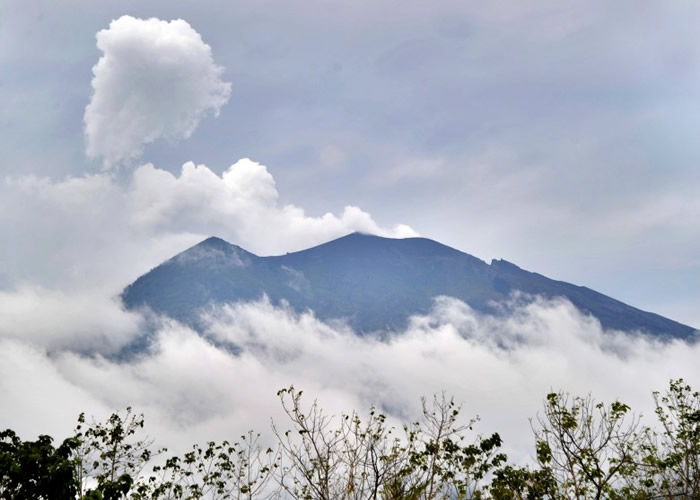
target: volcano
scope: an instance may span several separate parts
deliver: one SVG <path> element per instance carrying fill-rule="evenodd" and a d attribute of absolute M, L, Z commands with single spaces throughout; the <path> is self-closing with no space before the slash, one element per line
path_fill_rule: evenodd
<path fill-rule="evenodd" d="M 490 264 L 463 252 L 426 238 L 394 239 L 359 233 L 354 233 L 318 246 L 285 255 L 261 257 L 216 237 L 209 238 L 173 257 L 139 278 L 124 290 L 122 299 L 126 309 L 148 308 L 156 313 L 166 315 L 197 329 L 201 328 L 199 317 L 202 309 L 213 305 L 257 300 L 265 296 L 274 304 L 285 304 L 299 312 L 311 310 L 322 320 L 343 320 L 360 335 L 397 331 L 405 328 L 412 315 L 429 313 L 436 296 L 447 296 L 460 299 L 480 313 L 498 315 L 514 304 L 535 300 L 562 298 L 569 301 L 582 312 L 596 318 L 605 329 L 639 332 L 665 338 L 691 338 L 695 329 L 653 313 L 643 311 L 588 288 L 552 279 L 523 269 L 505 260 L 493 260 Z"/>

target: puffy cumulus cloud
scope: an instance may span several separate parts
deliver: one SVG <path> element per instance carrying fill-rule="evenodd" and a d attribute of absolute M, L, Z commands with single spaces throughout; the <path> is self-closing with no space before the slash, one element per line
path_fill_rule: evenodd
<path fill-rule="evenodd" d="M 355 206 L 346 206 L 340 215 L 329 213 L 316 217 L 307 215 L 303 208 L 290 204 L 280 206 L 274 179 L 265 166 L 248 159 L 242 159 L 232 165 L 220 176 L 204 165 L 197 165 L 191 162 L 185 163 L 179 177 L 150 165 L 139 167 L 134 173 L 129 195 L 133 226 L 148 232 L 186 230 L 219 235 L 251 251 L 268 254 L 305 248 L 354 231 L 369 233 L 392 237 L 408 237 L 418 235 L 408 226 L 400 224 L 390 229 L 381 228 L 368 213 Z"/>
<path fill-rule="evenodd" d="M 283 423 L 275 392 L 293 382 L 333 414 L 356 409 L 363 411 L 373 404 L 390 413 L 394 422 L 415 417 L 419 407 L 419 397 L 444 390 L 463 403 L 465 415 L 481 415 L 477 432 L 500 432 L 513 459 L 526 459 L 533 451 L 529 418 L 536 415 L 547 392 L 560 389 L 583 395 L 590 391 L 599 400 L 610 401 L 619 398 L 646 415 L 646 424 L 652 424 L 651 390 L 664 390 L 670 378 L 683 377 L 696 388 L 700 385 L 700 372 L 696 364 L 700 347 L 678 341 L 665 343 L 634 334 L 602 330 L 597 322 L 563 301 L 540 301 L 516 307 L 502 318 L 480 315 L 458 300 L 442 297 L 428 315 L 413 318 L 409 328 L 384 340 L 358 336 L 345 326 L 320 322 L 311 312 L 299 314 L 264 301 L 226 306 L 206 312 L 207 338 L 167 319 L 162 321 L 146 354 L 126 363 L 68 352 L 48 356 L 14 340 L 2 339 L 15 357 L 10 366 L 24 362 L 51 376 L 45 387 L 27 372 L 33 392 L 24 394 L 5 380 L 0 397 L 8 395 L 21 411 L 32 411 L 32 401 L 46 396 L 55 400 L 66 391 L 64 428 L 70 430 L 72 415 L 86 408 L 100 410 L 131 405 L 146 413 L 154 436 L 174 450 L 184 450 L 191 442 L 235 437 L 252 428 L 269 435 L 269 417 Z M 8 426 L 21 425 L 20 412 L 6 412 Z M 219 346 L 234 342 L 240 349 L 239 355 Z M 32 425 L 42 425 L 41 418 L 34 415 Z"/>
<path fill-rule="evenodd" d="M 97 32 L 97 47 L 104 53 L 93 68 L 94 77 L 92 81 L 93 93 L 84 115 L 86 152 L 90 157 L 102 157 L 106 167 L 141 156 L 144 146 L 161 138 L 174 140 L 190 137 L 206 113 L 218 114 L 220 109 L 228 100 L 231 90 L 231 84 L 222 80 L 223 68 L 214 64 L 211 48 L 186 21 L 179 19 L 168 22 L 153 18 L 144 20 L 128 16 L 123 16 L 111 22 L 109 28 Z"/>
<path fill-rule="evenodd" d="M 348 206 L 339 215 L 328 213 L 317 217 L 308 215 L 297 205 L 280 205 L 274 179 L 266 167 L 245 158 L 237 162 L 220 176 L 204 165 L 184 164 L 179 177 L 149 164 L 135 169 L 127 182 L 119 182 L 111 172 L 57 180 L 28 176 L 0 179 L 0 232 L 13 235 L 12 245 L 0 245 L 0 288 L 12 288 L 23 282 L 50 288 L 85 289 L 105 295 L 115 295 L 131 281 L 173 255 L 209 236 L 220 236 L 251 251 L 262 253 L 282 253 L 312 246 L 354 231 L 401 237 L 417 235 L 410 227 L 401 224 L 389 229 L 382 227 L 366 212 L 355 206 Z"/>

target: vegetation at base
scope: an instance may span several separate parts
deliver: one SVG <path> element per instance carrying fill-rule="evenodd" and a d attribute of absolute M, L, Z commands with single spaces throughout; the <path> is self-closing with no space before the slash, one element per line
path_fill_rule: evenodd
<path fill-rule="evenodd" d="M 263 447 L 260 435 L 249 431 L 233 443 L 226 441 L 196 445 L 182 456 L 168 456 L 166 450 L 153 449 L 153 441 L 144 435 L 144 417 L 128 408 L 103 422 L 89 421 L 81 414 L 74 435 L 55 447 L 52 438 L 43 434 L 34 441 L 23 441 L 11 430 L 0 431 L 0 498 L 11 500 L 64 499 L 109 500 L 126 499 L 250 499 L 285 498 L 319 500 L 350 499 L 413 500 L 438 498 L 488 500 L 563 499 L 700 499 L 700 395 L 681 379 L 671 381 L 665 394 L 653 392 L 658 428 L 644 427 L 626 404 L 616 401 L 606 405 L 589 397 L 574 397 L 563 392 L 547 394 L 540 414 L 531 421 L 535 440 L 533 465 L 519 466 L 508 462 L 499 434 L 484 436 L 472 434 L 476 419 L 463 420 L 460 406 L 443 394 L 422 402 L 422 419 L 397 429 L 388 424 L 386 416 L 374 409 L 362 417 L 355 412 L 334 417 L 325 414 L 316 402 L 304 406 L 302 391 L 290 387 L 277 392 L 288 420 L 272 427 L 274 447 Z"/>

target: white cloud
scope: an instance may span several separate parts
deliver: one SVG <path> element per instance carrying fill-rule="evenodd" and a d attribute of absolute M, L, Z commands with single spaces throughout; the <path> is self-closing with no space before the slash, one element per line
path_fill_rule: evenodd
<path fill-rule="evenodd" d="M 339 214 L 327 213 L 318 217 L 308 215 L 297 205 L 280 205 L 274 180 L 266 167 L 245 158 L 235 163 L 220 176 L 204 165 L 184 164 L 179 177 L 148 164 L 135 169 L 128 183 L 119 182 L 111 173 L 70 178 L 58 181 L 32 176 L 0 178 L 0 231 L 11 236 L 11 245 L 0 246 L 0 288 L 13 288 L 23 284 L 83 291 L 109 296 L 115 295 L 131 281 L 173 255 L 209 236 L 218 236 L 255 253 L 282 253 L 312 246 L 354 231 L 400 237 L 417 235 L 410 227 L 400 224 L 390 228 L 383 228 L 366 212 L 355 206 L 348 206 Z"/>
<path fill-rule="evenodd" d="M 467 413 L 481 415 L 485 423 L 484 432 L 501 431 L 510 445 L 521 449 L 531 443 L 528 418 L 534 416 L 547 392 L 560 389 L 583 395 L 592 391 L 596 397 L 607 400 L 622 399 L 650 416 L 650 391 L 664 388 L 671 377 L 683 377 L 696 386 L 700 383 L 700 372 L 694 360 L 700 352 L 700 344 L 689 345 L 679 341 L 663 343 L 650 338 L 622 332 L 603 331 L 596 320 L 583 314 L 566 301 L 540 301 L 516 308 L 499 318 L 479 314 L 459 300 L 443 297 L 437 299 L 431 314 L 414 318 L 408 329 L 383 343 L 371 337 L 359 337 L 348 329 L 326 324 L 307 314 L 298 315 L 263 302 L 223 307 L 208 316 L 211 323 L 210 334 L 243 347 L 244 357 L 253 357 L 280 379 L 286 378 L 313 393 L 335 388 L 347 393 L 347 402 L 380 403 L 389 408 L 415 410 L 418 397 L 445 390 L 465 402 Z"/>
<path fill-rule="evenodd" d="M 95 396 L 77 385 L 71 383 L 60 372 L 54 360 L 43 350 L 23 341 L 4 338 L 0 334 L 0 396 L 2 400 L 0 407 L 0 420 L 2 429 L 11 428 L 26 439 L 41 434 L 48 434 L 54 436 L 64 436 L 70 433 L 80 412 L 84 411 L 88 414 L 105 415 L 104 406 L 99 402 L 102 398 L 101 394 Z"/>
<path fill-rule="evenodd" d="M 103 53 L 93 70 L 93 94 L 84 115 L 87 154 L 91 157 L 101 156 L 106 167 L 141 156 L 145 145 L 162 138 L 174 140 L 190 137 L 206 113 L 218 114 L 221 107 L 228 101 L 232 85 L 221 79 L 223 68 L 214 64 L 211 48 L 186 21 L 179 19 L 168 22 L 153 18 L 146 20 L 123 16 L 111 22 L 109 28 L 96 33 L 97 46 Z"/>
<path fill-rule="evenodd" d="M 0 245 L 0 277 L 1 287 L 9 290 L 26 285 L 47 288 L 100 294 L 102 297 L 115 295 L 128 283 L 155 265 L 197 241 L 201 236 L 179 232 L 171 234 L 137 234 L 130 225 L 129 214 L 125 211 L 127 190 L 109 174 L 100 174 L 54 181 L 50 179 L 30 176 L 0 179 L 0 230 L 10 235 L 9 245 Z"/>
<path fill-rule="evenodd" d="M 355 206 L 346 206 L 340 215 L 328 213 L 318 217 L 308 216 L 302 208 L 291 204 L 280 206 L 274 179 L 265 166 L 248 159 L 242 159 L 232 165 L 220 176 L 205 166 L 188 162 L 183 166 L 179 177 L 149 165 L 140 166 L 134 173 L 129 195 L 130 210 L 133 226 L 148 232 L 188 231 L 219 235 L 251 251 L 266 254 L 296 250 L 312 246 L 354 231 L 397 237 L 408 237 L 418 235 L 410 227 L 401 224 L 389 229 L 381 228 L 368 213 Z"/>
<path fill-rule="evenodd" d="M 33 412 L 38 400 L 60 401 L 62 392 L 67 393 L 59 422 L 68 433 L 75 415 L 85 409 L 98 411 L 130 405 L 146 413 L 151 435 L 175 451 L 184 449 L 191 443 L 211 439 L 232 439 L 251 428 L 269 435 L 269 418 L 282 419 L 275 392 L 293 383 L 333 414 L 378 404 L 396 418 L 412 418 L 418 410 L 419 397 L 444 390 L 464 403 L 465 416 L 482 416 L 476 432 L 500 432 L 513 459 L 526 458 L 533 450 L 528 418 L 535 416 L 546 393 L 559 388 L 582 396 L 590 392 L 601 401 L 620 399 L 646 415 L 645 422 L 653 425 L 651 390 L 664 390 L 670 378 L 684 377 L 693 387 L 700 387 L 700 373 L 696 361 L 700 352 L 700 344 L 689 345 L 679 341 L 667 343 L 614 331 L 602 332 L 598 323 L 563 301 L 541 301 L 516 308 L 500 320 L 477 313 L 465 304 L 450 298 L 439 298 L 431 314 L 415 318 L 407 330 L 383 342 L 371 337 L 360 337 L 347 328 L 321 322 L 310 313 L 297 314 L 264 301 L 223 307 L 209 312 L 209 335 L 221 341 L 235 342 L 243 351 L 237 356 L 210 343 L 187 328 L 167 320 L 161 323 L 149 352 L 129 362 L 116 362 L 69 352 L 49 356 L 25 343 L 0 337 L 1 347 L 13 357 L 10 368 L 26 364 L 38 371 L 22 371 L 24 379 L 15 383 L 7 374 L 0 378 L 0 396 L 18 408 L 2 415 L 9 426 L 32 432 L 59 428 L 51 414 L 43 418 L 32 413 L 30 423 L 24 423 L 22 412 Z M 18 384 L 32 389 L 24 393 L 16 388 Z M 47 385 L 40 382 L 45 376 L 51 376 Z"/>
<path fill-rule="evenodd" d="M 99 294 L 85 293 L 69 293 L 26 286 L 14 291 L 0 291 L 0 337 L 17 339 L 50 350 L 71 349 L 79 352 L 113 354 L 142 332 L 143 322 L 139 315 L 124 311 L 116 298 L 105 298 Z"/>

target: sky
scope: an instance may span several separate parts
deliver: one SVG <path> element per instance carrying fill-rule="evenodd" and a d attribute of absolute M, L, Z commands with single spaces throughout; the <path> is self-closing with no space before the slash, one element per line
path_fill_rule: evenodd
<path fill-rule="evenodd" d="M 116 1 L 30 2 L 0 1 L 0 347 L 0 393 L 4 396 L 0 419 L 31 434 L 44 424 L 62 433 L 77 411 L 105 412 L 121 405 L 141 403 L 172 437 L 186 423 L 205 439 L 230 425 L 259 422 L 262 413 L 275 411 L 274 392 L 297 377 L 335 409 L 373 404 L 372 387 L 407 411 L 422 393 L 451 388 L 509 429 L 525 427 L 547 389 L 555 385 L 612 398 L 628 393 L 641 405 L 673 375 L 698 380 L 697 348 L 605 333 L 566 303 L 538 303 L 495 324 L 450 299 L 439 299 L 432 313 L 388 344 L 356 339 L 342 328 L 261 303 L 215 311 L 210 330 L 245 342 L 248 335 L 275 349 L 258 351 L 254 340 L 240 359 L 231 358 L 180 325 L 160 318 L 152 350 L 143 360 L 118 364 L 107 357 L 140 333 L 149 319 L 122 310 L 115 299 L 123 287 L 167 258 L 213 234 L 262 256 L 300 250 L 356 230 L 394 237 L 425 236 L 489 261 L 499 257 L 550 277 L 593 288 L 631 305 L 700 327 L 700 147 L 695 134 L 700 130 L 700 6 L 695 2 L 619 1 L 463 2 L 452 1 L 254 2 Z M 521 399 L 508 417 L 494 401 L 495 390 Z M 393 367 L 359 382 L 352 375 L 365 365 Z M 488 389 L 457 381 L 499 372 Z M 501 351 L 488 337 L 523 340 L 513 351 Z M 37 409 L 53 406 L 59 416 L 50 423 Z M 446 368 L 427 381 L 414 374 L 435 371 L 434 361 Z M 215 384 L 201 377 L 203 365 L 218 375 Z M 235 382 L 245 386 L 235 396 L 221 397 Z M 359 353 L 343 362 L 336 357 L 350 348 Z M 260 382 L 256 391 L 244 388 L 252 379 Z M 520 380 L 523 369 L 533 372 L 532 380 Z M 195 406 L 186 398 L 202 394 Z"/>

